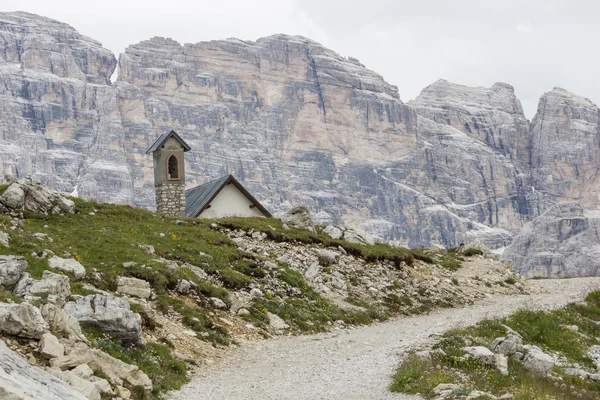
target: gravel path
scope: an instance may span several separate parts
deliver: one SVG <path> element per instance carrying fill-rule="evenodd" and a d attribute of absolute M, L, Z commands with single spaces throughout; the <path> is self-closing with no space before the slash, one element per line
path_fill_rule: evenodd
<path fill-rule="evenodd" d="M 548 289 L 551 293 L 527 296 L 509 296 L 493 298 L 466 308 L 443 310 L 427 315 L 397 319 L 376 325 L 316 335 L 279 338 L 232 351 L 230 355 L 211 366 L 207 366 L 187 385 L 179 391 L 171 393 L 171 400 L 225 399 L 229 400 L 248 399 L 266 400 L 303 399 L 345 399 L 414 399 L 414 396 L 396 395 L 386 391 L 392 374 L 402 354 L 416 345 L 423 344 L 432 334 L 439 334 L 450 328 L 472 324 L 484 318 L 503 316 L 518 308 L 551 308 L 582 299 L 587 292 L 600 287 L 600 278 L 576 278 L 572 279 L 542 280 L 532 282 Z"/>

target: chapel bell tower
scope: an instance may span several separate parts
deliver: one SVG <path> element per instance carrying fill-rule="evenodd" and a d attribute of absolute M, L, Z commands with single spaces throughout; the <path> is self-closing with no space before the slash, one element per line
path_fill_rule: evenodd
<path fill-rule="evenodd" d="M 148 150 L 146 154 L 153 153 L 154 175 L 157 212 L 172 216 L 185 217 L 186 213 L 185 178 L 185 172 L 184 153 L 191 149 L 175 131 L 160 136 Z"/>

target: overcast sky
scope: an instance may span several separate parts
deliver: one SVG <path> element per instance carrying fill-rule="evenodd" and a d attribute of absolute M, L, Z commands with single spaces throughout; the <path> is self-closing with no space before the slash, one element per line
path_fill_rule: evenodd
<path fill-rule="evenodd" d="M 297 34 L 312 38 L 344 56 L 354 56 L 369 68 L 381 74 L 389 82 L 398 86 L 402 100 L 407 101 L 418 95 L 422 88 L 440 78 L 471 86 L 491 86 L 497 80 L 513 84 L 529 119 L 533 117 L 540 95 L 557 85 L 591 99 L 596 103 L 600 101 L 600 53 L 598 49 L 600 34 L 600 0 L 592 0 L 270 0 L 99 0 L 1 0 L 0 11 L 26 11 L 54 18 L 70 24 L 82 33 L 100 41 L 117 55 L 128 45 L 156 36 L 170 37 L 182 43 L 237 37 L 247 41 L 277 33 Z"/>

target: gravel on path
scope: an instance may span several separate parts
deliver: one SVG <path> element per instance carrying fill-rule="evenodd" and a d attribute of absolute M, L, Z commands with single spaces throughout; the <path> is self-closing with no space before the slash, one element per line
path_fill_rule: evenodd
<path fill-rule="evenodd" d="M 539 280 L 531 282 L 547 289 L 550 293 L 522 296 L 503 296 L 495 297 L 465 308 L 440 310 L 430 314 L 413 317 L 406 317 L 368 326 L 314 335 L 287 337 L 263 341 L 251 346 L 234 350 L 226 357 L 212 365 L 203 367 L 191 382 L 178 391 L 170 393 L 170 400 L 224 399 L 229 400 L 312 400 L 417 399 L 418 397 L 391 393 L 387 389 L 391 376 L 403 355 L 412 348 L 426 343 L 432 335 L 442 334 L 447 329 L 470 325 L 486 318 L 502 317 L 519 308 L 540 309 L 550 309 L 583 299 L 589 291 L 600 288 L 600 278 L 573 278 L 567 279 Z"/>

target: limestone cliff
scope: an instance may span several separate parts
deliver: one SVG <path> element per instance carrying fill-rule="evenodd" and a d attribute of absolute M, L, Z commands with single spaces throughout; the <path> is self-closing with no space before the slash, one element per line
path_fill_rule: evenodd
<path fill-rule="evenodd" d="M 0 14 L 0 173 L 20 176 L 32 173 L 45 184 L 64 192 L 118 202 L 132 202 L 132 179 L 124 154 L 124 139 L 115 91 L 110 85 L 110 78 L 117 65 L 115 57 L 98 42 L 81 35 L 70 26 L 50 19 L 22 12 Z"/>
<path fill-rule="evenodd" d="M 21 176 L 31 172 L 44 183 L 63 192 L 150 208 L 155 207 L 151 159 L 143 153 L 159 134 L 174 128 L 193 148 L 186 156 L 187 185 L 191 186 L 231 172 L 276 214 L 296 203 L 308 203 L 318 223 L 339 223 L 362 230 L 381 239 L 416 246 L 438 243 L 449 246 L 461 241 L 480 240 L 492 248 L 505 247 L 526 222 L 536 217 L 556 201 L 585 198 L 586 207 L 594 207 L 595 183 L 594 166 L 598 167 L 597 149 L 578 150 L 577 140 L 585 138 L 588 148 L 598 140 L 598 108 L 565 92 L 559 101 L 549 94 L 530 128 L 511 86 L 498 83 L 489 88 L 469 88 L 440 81 L 426 88 L 418 98 L 406 105 L 400 99 L 397 88 L 353 58 L 345 58 L 315 42 L 300 36 L 273 35 L 253 42 L 233 39 L 182 45 L 170 39 L 154 38 L 128 47 L 119 59 L 119 80 L 111 85 L 109 78 L 117 65 L 114 56 L 97 42 L 83 36 L 63 23 L 25 13 L 2 13 L 0 21 L 0 172 Z M 565 156 L 559 147 L 572 145 Z M 558 129 L 562 145 L 553 140 Z M 570 129 L 577 133 L 569 139 Z"/>
<path fill-rule="evenodd" d="M 526 277 L 579 276 L 600 275 L 600 211 L 584 210 L 580 204 L 572 202 L 558 204 L 552 207 L 543 214 L 524 227 L 504 253 L 503 257 L 513 261 L 515 270 Z"/>

